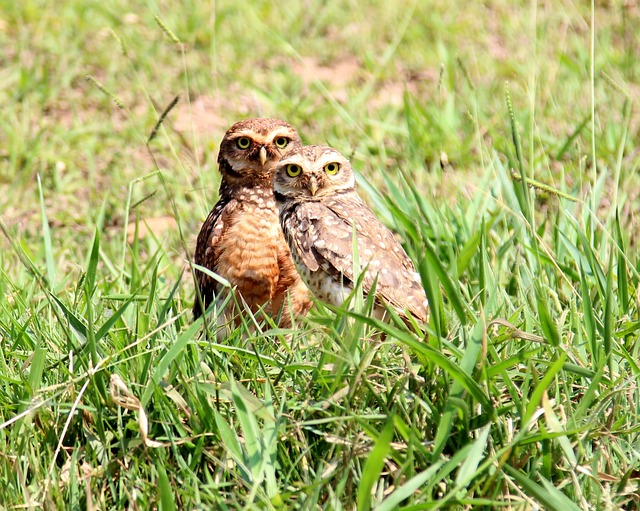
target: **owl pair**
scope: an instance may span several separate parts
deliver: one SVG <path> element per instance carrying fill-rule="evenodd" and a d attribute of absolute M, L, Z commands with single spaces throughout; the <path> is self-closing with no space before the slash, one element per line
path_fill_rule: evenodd
<path fill-rule="evenodd" d="M 292 318 L 305 315 L 311 306 L 309 289 L 318 299 L 341 306 L 352 291 L 362 269 L 362 289 L 366 296 L 374 288 L 377 310 L 384 313 L 384 303 L 392 307 L 405 319 L 408 313 L 424 322 L 427 316 L 427 300 L 419 277 L 411 261 L 395 237 L 375 216 L 357 194 L 355 180 L 349 161 L 334 149 L 324 146 L 303 146 L 295 129 L 282 120 L 259 118 L 237 122 L 226 132 L 220 147 L 218 162 L 222 177 L 218 202 L 204 223 L 197 240 L 195 262 L 227 280 L 247 307 L 255 313 L 261 310 L 278 321 L 281 327 L 290 327 Z M 197 293 L 193 311 L 196 319 L 224 290 L 219 282 L 206 273 L 196 270 Z"/>

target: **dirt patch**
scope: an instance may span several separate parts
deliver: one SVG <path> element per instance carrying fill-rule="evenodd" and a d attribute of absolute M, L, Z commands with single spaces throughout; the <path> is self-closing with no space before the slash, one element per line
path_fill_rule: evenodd
<path fill-rule="evenodd" d="M 139 219 L 137 227 L 137 236 L 140 241 L 151 234 L 156 237 L 167 231 L 173 230 L 177 229 L 177 223 L 174 217 L 168 216 L 162 216 L 143 219 Z M 127 227 L 127 241 L 131 244 L 135 241 L 136 231 L 136 222 L 130 222 Z"/>
<path fill-rule="evenodd" d="M 303 57 L 291 65 L 291 70 L 302 79 L 303 83 L 307 87 L 318 81 L 327 87 L 337 101 L 344 104 L 348 103 L 350 97 L 358 87 L 365 86 L 375 78 L 376 82 L 367 101 L 368 106 L 376 108 L 386 105 L 402 105 L 405 90 L 415 95 L 422 89 L 424 84 L 430 84 L 438 80 L 438 72 L 437 68 L 416 70 L 398 69 L 393 79 L 385 78 L 376 78 L 362 66 L 361 62 L 355 56 L 348 56 L 326 65 L 313 57 Z"/>
<path fill-rule="evenodd" d="M 438 68 L 414 71 L 399 69 L 397 73 L 398 79 L 386 80 L 379 82 L 371 98 L 368 102 L 369 106 L 376 108 L 388 105 L 399 106 L 403 104 L 405 91 L 414 97 L 421 97 L 432 93 L 429 91 L 435 90 L 435 85 L 438 79 Z"/>
<path fill-rule="evenodd" d="M 171 121 L 174 129 L 184 134 L 192 133 L 192 131 L 201 136 L 217 136 L 222 133 L 228 128 L 229 122 L 222 110 L 223 100 L 206 95 L 202 95 L 191 99 L 190 104 L 183 95 L 174 110 L 170 112 L 168 117 Z"/>
<path fill-rule="evenodd" d="M 293 72 L 299 76 L 307 86 L 317 80 L 329 85 L 333 88 L 340 88 L 352 83 L 356 83 L 364 77 L 366 73 L 364 72 L 358 59 L 352 56 L 335 61 L 330 64 L 322 64 L 318 59 L 311 57 L 304 57 L 292 64 L 291 68 Z"/>

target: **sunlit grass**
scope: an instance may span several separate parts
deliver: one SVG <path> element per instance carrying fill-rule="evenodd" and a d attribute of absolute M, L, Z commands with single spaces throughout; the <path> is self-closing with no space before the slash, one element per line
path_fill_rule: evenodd
<path fill-rule="evenodd" d="M 638 199 L 638 122 L 634 111 L 640 65 L 635 58 L 640 15 L 629 6 L 597 5 L 592 72 L 589 5 L 573 4 L 370 2 L 132 4 L 128 2 L 50 4 L 5 2 L 1 11 L 0 128 L 0 293 L 0 443 L 0 504 L 8 508 L 165 509 L 383 509 L 543 509 L 637 508 L 640 459 Z M 217 197 L 216 148 L 226 128 L 240 118 L 257 115 L 281 116 L 296 126 L 307 143 L 329 143 L 353 159 L 362 195 L 401 240 L 419 269 L 432 307 L 424 337 L 399 322 L 381 323 L 369 317 L 370 302 L 345 311 L 318 304 L 288 332 L 250 315 L 221 342 L 190 315 L 194 292 L 189 261 L 199 226 Z"/>

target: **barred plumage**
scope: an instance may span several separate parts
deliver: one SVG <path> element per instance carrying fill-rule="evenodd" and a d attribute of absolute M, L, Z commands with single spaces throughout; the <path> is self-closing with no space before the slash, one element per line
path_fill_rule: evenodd
<path fill-rule="evenodd" d="M 197 241 L 194 262 L 209 269 L 229 281 L 236 289 L 239 296 L 254 313 L 261 309 L 274 318 L 281 313 L 280 326 L 290 327 L 291 311 L 296 317 L 305 314 L 311 305 L 307 288 L 300 279 L 278 223 L 278 217 L 273 195 L 273 174 L 276 162 L 301 146 L 300 138 L 294 128 L 285 122 L 277 119 L 249 119 L 235 124 L 225 134 L 219 151 L 218 162 L 222 177 L 218 201 L 203 224 Z M 195 277 L 202 302 L 196 297 L 193 312 L 196 319 L 224 290 L 217 281 L 203 272 L 196 271 Z M 225 312 L 227 316 L 235 316 L 238 311 L 233 309 L 233 300 Z M 290 301 L 292 308 L 284 307 Z"/>

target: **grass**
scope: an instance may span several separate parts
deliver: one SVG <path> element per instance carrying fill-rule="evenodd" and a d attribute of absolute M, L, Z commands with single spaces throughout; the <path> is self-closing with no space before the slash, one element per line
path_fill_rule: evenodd
<path fill-rule="evenodd" d="M 0 508 L 93 509 L 563 509 L 638 509 L 640 505 L 639 279 L 638 230 L 640 127 L 636 110 L 640 64 L 636 57 L 640 14 L 634 3 L 512 2 L 465 3 L 400 1 L 270 2 L 61 2 L 0 0 L 0 189 L 0 340 Z M 190 315 L 194 292 L 188 261 L 200 224 L 217 198 L 216 147 L 228 125 L 250 114 L 287 118 L 309 143 L 330 143 L 353 159 L 362 193 L 383 221 L 396 231 L 419 267 L 432 308 L 426 335 L 415 335 L 401 323 L 381 324 L 367 315 L 367 302 L 348 312 L 319 305 L 291 331 L 279 331 L 250 319 L 222 343 L 208 341 Z M 163 112 L 179 96 L 153 140 L 148 139 Z"/>

